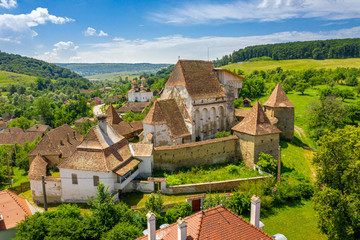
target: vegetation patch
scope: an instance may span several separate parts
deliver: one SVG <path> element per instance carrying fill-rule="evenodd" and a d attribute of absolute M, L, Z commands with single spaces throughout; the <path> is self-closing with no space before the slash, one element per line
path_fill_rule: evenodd
<path fill-rule="evenodd" d="M 211 174 L 211 181 L 215 182 L 216 181 L 233 180 L 231 179 L 247 178 L 261 176 L 258 172 L 253 170 L 249 170 L 246 165 L 242 161 L 238 164 L 220 164 L 200 167 L 196 166 L 189 168 L 182 168 L 179 170 L 170 172 L 168 171 L 162 171 L 158 169 L 155 169 L 153 175 L 156 177 L 166 177 L 167 181 L 167 185 L 173 186 L 174 185 L 189 184 L 210 182 L 210 172 Z"/>

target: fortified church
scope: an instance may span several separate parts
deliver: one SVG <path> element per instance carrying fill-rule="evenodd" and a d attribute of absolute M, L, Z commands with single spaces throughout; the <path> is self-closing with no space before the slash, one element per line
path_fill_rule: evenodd
<path fill-rule="evenodd" d="M 88 197 L 95 196 L 97 183 L 102 182 L 106 184 L 114 195 L 129 191 L 154 192 L 154 183 L 150 181 L 136 181 L 137 177 L 152 179 L 152 169 L 157 168 L 172 170 L 179 168 L 231 162 L 244 161 L 249 168 L 253 169 L 261 152 L 272 155 L 276 159 L 279 155 L 279 142 L 280 138 L 291 140 L 294 134 L 294 105 L 290 102 L 280 84 L 276 86 L 269 98 L 263 105 L 265 109 L 258 102 L 250 109 L 234 109 L 234 99 L 238 97 L 238 91 L 242 88 L 242 84 L 246 79 L 227 70 L 214 68 L 213 63 L 207 61 L 179 60 L 164 88 L 160 99 L 154 102 L 143 122 L 143 131 L 139 134 L 141 143 L 130 143 L 127 138 L 132 138 L 125 134 L 124 128 L 134 129 L 119 117 L 111 105 L 106 114 L 98 116 L 99 125 L 92 128 L 84 138 L 76 137 L 76 133 L 66 135 L 68 140 L 65 144 L 71 146 L 69 154 L 55 152 L 56 158 L 50 156 L 55 154 L 39 151 L 33 151 L 30 157 L 30 165 L 29 176 L 33 199 L 37 202 L 42 202 L 43 194 L 41 183 L 41 176 L 46 178 L 48 202 L 86 202 Z M 233 131 L 233 136 L 221 138 L 215 138 L 215 134 L 222 131 Z M 60 173 L 60 177 L 47 176 L 49 167 L 58 168 Z M 145 93 L 145 81 L 142 81 L 143 90 L 137 91 L 136 86 L 128 94 Z M 55 147 L 65 145 L 64 141 L 54 139 L 50 142 Z M 239 122 L 235 116 L 239 117 L 236 110 L 241 110 L 243 119 Z M 44 146 L 51 141 L 44 137 L 44 141 Z"/>

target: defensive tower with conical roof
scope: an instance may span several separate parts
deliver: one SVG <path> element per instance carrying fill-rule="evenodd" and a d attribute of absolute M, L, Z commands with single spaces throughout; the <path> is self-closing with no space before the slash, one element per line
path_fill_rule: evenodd
<path fill-rule="evenodd" d="M 287 97 L 285 92 L 279 82 L 270 96 L 267 101 L 263 104 L 266 115 L 270 118 L 274 118 L 274 117 L 278 119 L 278 122 L 274 125 L 282 131 L 281 138 L 292 141 L 294 134 L 294 110 L 295 106 L 291 103 Z"/>
<path fill-rule="evenodd" d="M 276 160 L 278 156 L 279 136 L 281 132 L 278 128 L 272 125 L 268 117 L 267 117 L 260 104 L 257 102 L 246 117 L 239 123 L 232 128 L 235 134 L 239 139 L 240 154 L 242 158 L 245 163 L 249 168 L 253 169 L 255 164 L 257 163 L 260 152 L 272 155 Z"/>

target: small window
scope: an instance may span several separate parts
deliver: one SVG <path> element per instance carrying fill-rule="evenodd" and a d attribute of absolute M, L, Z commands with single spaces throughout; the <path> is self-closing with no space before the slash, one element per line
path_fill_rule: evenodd
<path fill-rule="evenodd" d="M 99 180 L 99 176 L 93 176 L 93 180 L 94 186 L 98 186 Z"/>
<path fill-rule="evenodd" d="M 78 184 L 77 174 L 72 174 L 72 184 Z"/>
<path fill-rule="evenodd" d="M 265 141 L 261 140 L 261 144 L 262 143 Z"/>
<path fill-rule="evenodd" d="M 271 139 L 271 143 L 273 140 L 274 139 Z"/>

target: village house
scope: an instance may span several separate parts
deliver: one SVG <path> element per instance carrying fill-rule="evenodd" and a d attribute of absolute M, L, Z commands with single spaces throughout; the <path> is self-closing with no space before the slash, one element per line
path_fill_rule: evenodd
<path fill-rule="evenodd" d="M 0 120 L 0 131 L 7 128 L 8 127 L 8 123 L 6 121 Z"/>
<path fill-rule="evenodd" d="M 172 99 L 176 102 L 191 135 L 190 141 L 210 139 L 215 137 L 215 133 L 223 131 L 228 131 L 234 124 L 234 100 L 238 95 L 238 91 L 242 86 L 242 82 L 244 78 L 225 69 L 218 69 L 214 68 L 213 63 L 207 61 L 185 60 L 179 60 L 176 65 L 166 84 L 161 96 L 162 100 Z M 149 128 L 144 127 L 143 138 L 145 142 L 149 141 L 148 135 L 158 136 L 159 131 L 170 131 L 158 128 L 157 131 L 155 127 Z M 171 144 L 180 144 L 188 141 L 172 141 Z M 154 132 L 147 132 L 149 130 Z M 171 112 L 173 109 L 169 109 Z"/>
<path fill-rule="evenodd" d="M 26 132 L 39 132 L 41 133 L 41 137 L 43 137 L 47 132 L 51 130 L 51 127 L 48 125 L 41 124 L 37 124 L 27 129 Z"/>
<path fill-rule="evenodd" d="M 138 113 L 142 112 L 145 108 L 150 106 L 150 102 L 127 102 L 121 107 L 117 110 L 117 113 L 121 115 L 125 113 L 126 112 L 131 112 Z"/>
<path fill-rule="evenodd" d="M 79 127 L 80 126 L 86 122 L 88 121 L 93 124 L 95 124 L 95 119 L 93 118 L 87 117 L 83 117 L 81 118 L 76 120 L 74 124 L 76 128 L 77 127 Z"/>
<path fill-rule="evenodd" d="M 153 97 L 153 92 L 147 87 L 146 80 L 143 76 L 140 81 L 141 81 L 141 86 L 139 87 L 137 80 L 134 79 L 132 88 L 128 91 L 127 97 L 129 102 L 149 102 Z"/>
<path fill-rule="evenodd" d="M 30 204 L 27 200 L 8 190 L 3 190 L 5 191 L 0 191 L 0 240 L 9 240 L 15 238 L 16 232 L 16 227 L 18 223 L 24 220 L 26 216 L 32 216 L 35 212 L 40 211 Z"/>
<path fill-rule="evenodd" d="M 33 150 L 28 154 L 30 167 L 33 159 L 39 154 L 44 158 L 45 158 L 49 165 L 49 167 L 56 167 L 60 163 L 67 158 L 74 152 L 76 148 L 80 143 L 83 137 L 83 136 L 66 124 L 63 125 L 52 130 L 45 134 L 45 135 Z"/>
<path fill-rule="evenodd" d="M 61 196 L 61 202 L 86 202 L 89 197 L 94 197 L 97 191 L 97 186 L 100 181 L 108 186 L 110 191 L 117 193 L 122 191 L 132 180 L 138 176 L 146 177 L 151 176 L 152 170 L 152 151 L 150 156 L 144 155 L 143 151 L 147 148 L 146 146 L 132 148 L 127 139 L 122 136 L 106 121 L 107 115 L 101 115 L 97 117 L 99 125 L 92 128 L 81 143 L 77 147 L 75 152 L 67 159 L 58 165 L 60 171 L 61 187 L 62 185 Z M 147 146 L 152 149 L 152 146 L 152 145 Z"/>
<path fill-rule="evenodd" d="M 13 127 L 15 128 L 7 128 L 0 131 L 0 145 L 12 145 L 17 143 L 18 144 L 22 145 L 26 142 L 32 142 L 36 140 L 37 138 L 42 136 L 42 132 L 38 132 L 36 131 L 32 132 L 30 131 L 26 131 L 18 127 Z"/>
<path fill-rule="evenodd" d="M 156 217 L 154 213 L 150 212 L 146 215 L 147 219 L 147 230 L 144 231 L 146 235 L 137 239 L 140 240 L 167 240 L 210 239 L 236 239 L 257 240 L 274 239 L 262 230 L 263 225 L 260 221 L 260 198 L 253 196 L 251 200 L 251 206 L 250 223 L 227 208 L 221 205 L 206 210 L 202 210 L 192 215 L 185 218 L 179 218 L 177 222 L 160 229 L 156 231 Z"/>

